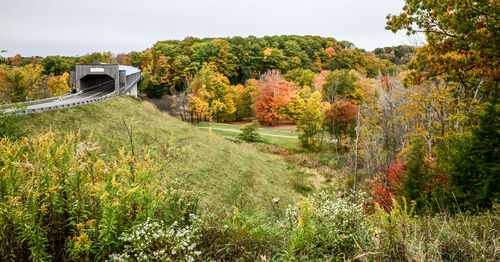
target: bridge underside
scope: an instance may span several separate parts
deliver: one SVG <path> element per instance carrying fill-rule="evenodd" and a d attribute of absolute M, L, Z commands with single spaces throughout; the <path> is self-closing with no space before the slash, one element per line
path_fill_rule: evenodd
<path fill-rule="evenodd" d="M 110 92 L 114 91 L 115 86 L 114 81 L 117 81 L 108 75 L 92 74 L 94 75 L 87 75 L 81 78 L 80 81 L 80 87 L 81 91 L 86 91 L 103 86 L 107 86 L 109 90 L 105 90 Z M 110 83 L 114 83 L 111 86 Z"/>

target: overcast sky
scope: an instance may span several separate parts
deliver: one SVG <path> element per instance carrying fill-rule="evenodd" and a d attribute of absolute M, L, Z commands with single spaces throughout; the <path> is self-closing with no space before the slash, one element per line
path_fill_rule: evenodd
<path fill-rule="evenodd" d="M 1 56 L 12 56 L 20 52 L 23 56 L 42 55 L 82 55 L 96 51 L 109 51 L 116 53 L 142 50 L 152 46 L 156 41 L 174 39 L 181 40 L 188 36 L 201 37 L 214 37 L 282 35 L 316 35 L 351 41 L 358 47 L 370 50 L 379 47 L 411 43 L 404 34 L 394 34 L 384 29 L 386 15 L 400 13 L 405 0 L 170 0 L 0 0 L 0 49 L 9 51 Z"/>

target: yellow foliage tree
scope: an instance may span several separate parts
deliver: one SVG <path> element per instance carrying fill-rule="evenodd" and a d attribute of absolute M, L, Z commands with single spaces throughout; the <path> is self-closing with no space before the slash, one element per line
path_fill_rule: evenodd
<path fill-rule="evenodd" d="M 60 76 L 56 76 L 50 75 L 48 79 L 47 85 L 51 96 L 59 96 L 70 92 L 70 89 L 68 83 L 69 75 L 66 71 L 64 74 Z"/>

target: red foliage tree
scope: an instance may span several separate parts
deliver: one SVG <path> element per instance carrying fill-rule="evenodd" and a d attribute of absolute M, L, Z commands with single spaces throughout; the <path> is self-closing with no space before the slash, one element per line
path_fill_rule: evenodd
<path fill-rule="evenodd" d="M 279 73 L 273 70 L 262 75 L 258 82 L 258 94 L 256 102 L 256 113 L 258 121 L 270 125 L 275 125 L 278 121 L 284 117 L 280 112 L 290 99 L 292 87 L 293 84 L 282 79 Z"/>
<path fill-rule="evenodd" d="M 403 177 L 405 173 L 406 167 L 405 163 L 402 160 L 398 159 L 391 163 L 391 164 L 387 169 L 385 173 L 381 173 L 376 176 L 370 183 L 370 187 L 372 188 L 372 194 L 375 200 L 386 212 L 390 212 L 393 207 L 393 200 L 397 195 L 398 191 L 402 186 Z"/>
<path fill-rule="evenodd" d="M 326 112 L 325 123 L 327 127 L 329 132 L 336 137 L 347 135 L 352 128 L 356 125 L 356 120 L 358 112 L 358 106 L 351 103 L 347 101 L 338 101 Z"/>

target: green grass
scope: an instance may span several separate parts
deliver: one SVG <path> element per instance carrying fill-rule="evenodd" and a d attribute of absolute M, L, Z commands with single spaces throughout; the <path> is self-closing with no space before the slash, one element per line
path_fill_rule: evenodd
<path fill-rule="evenodd" d="M 131 148 L 124 123 L 132 129 L 134 150 L 139 157 L 148 152 L 155 158 L 165 158 L 169 156 L 169 148 L 178 148 L 178 158 L 166 169 L 172 176 L 187 187 L 199 192 L 200 198 L 206 202 L 209 208 L 216 210 L 236 206 L 246 210 L 271 210 L 271 198 L 280 196 L 280 206 L 284 207 L 289 203 L 296 201 L 303 190 L 301 188 L 310 186 L 303 174 L 292 168 L 278 156 L 257 151 L 245 145 L 241 145 L 228 141 L 216 133 L 198 129 L 157 110 L 153 105 L 127 97 L 121 97 L 102 102 L 73 108 L 17 117 L 21 135 L 25 136 L 39 133 L 51 128 L 66 133 L 72 132 L 87 136 L 91 133 L 103 148 L 103 152 L 110 158 L 117 156 L 121 147 Z"/>
<path fill-rule="evenodd" d="M 257 129 L 259 133 L 267 134 L 271 134 L 289 136 L 297 136 L 301 133 L 297 131 L 287 130 L 280 130 L 261 127 Z M 196 126 L 201 127 L 214 127 L 219 128 L 230 129 L 241 130 L 243 126 L 231 124 L 215 123 L 198 123 L 200 124 L 196 124 Z"/>
<path fill-rule="evenodd" d="M 300 147 L 299 141 L 297 138 L 279 137 L 262 135 L 263 142 L 268 144 L 275 145 L 288 148 L 296 149 Z M 268 134 L 288 136 L 297 136 L 301 133 L 298 132 L 290 131 L 273 130 L 271 129 L 259 128 L 258 131 L 261 134 Z M 194 126 L 199 127 L 210 127 L 228 129 L 237 130 L 241 130 L 242 126 L 226 124 L 212 123 L 201 123 Z M 223 130 L 204 128 L 200 128 L 200 130 L 204 130 L 206 132 L 210 132 L 224 136 L 234 137 L 238 137 L 239 133 Z"/>
<path fill-rule="evenodd" d="M 290 138 L 275 137 L 267 136 L 261 136 L 263 140 L 264 143 L 274 145 L 290 148 L 299 148 L 299 143 L 298 139 Z M 207 129 L 203 128 L 202 131 L 216 134 L 229 137 L 238 137 L 239 133 L 229 131 L 213 129 Z"/>

